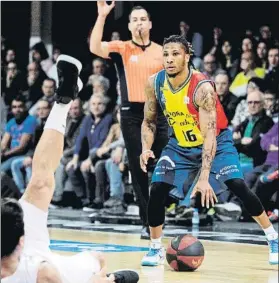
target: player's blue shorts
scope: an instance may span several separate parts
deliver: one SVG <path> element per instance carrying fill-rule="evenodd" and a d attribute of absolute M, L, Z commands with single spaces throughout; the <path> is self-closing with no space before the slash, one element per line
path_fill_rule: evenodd
<path fill-rule="evenodd" d="M 152 183 L 157 182 L 162 182 L 170 184 L 174 187 L 170 194 L 179 199 L 184 199 L 187 194 L 189 195 L 194 186 L 194 185 L 198 178 L 202 163 L 202 146 L 187 148 L 179 146 L 175 138 L 170 138 L 169 142 L 162 152 L 161 156 L 157 163 L 152 176 Z M 209 182 L 213 189 L 218 185 L 222 188 L 226 188 L 224 182 L 230 179 L 238 178 L 243 179 L 243 174 L 241 170 L 238 153 L 233 143 L 232 134 L 229 129 L 226 129 L 221 132 L 217 138 L 217 148 L 214 160 L 212 164 Z"/>

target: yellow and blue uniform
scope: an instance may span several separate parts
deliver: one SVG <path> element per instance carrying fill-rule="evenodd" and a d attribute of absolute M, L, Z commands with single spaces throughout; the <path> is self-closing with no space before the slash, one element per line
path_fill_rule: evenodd
<path fill-rule="evenodd" d="M 174 90 L 170 84 L 165 70 L 160 71 L 155 75 L 154 86 L 157 99 L 169 124 L 169 142 L 163 151 L 154 171 L 152 178 L 152 182 L 165 182 L 175 187 L 170 194 L 182 200 L 189 190 L 194 179 L 198 175 L 202 162 L 202 147 L 204 140 L 200 130 L 198 106 L 195 101 L 195 97 L 199 86 L 206 82 L 210 82 L 214 87 L 214 83 L 206 78 L 206 76 L 196 70 L 190 69 L 189 75 L 180 88 Z M 227 129 L 228 122 L 221 104 L 218 99 L 216 106 L 217 116 L 216 124 L 217 130 L 217 146 L 216 155 L 212 165 L 210 177 L 210 183 L 214 187 L 221 181 L 223 184 L 227 179 L 239 178 L 243 179 L 243 175 L 240 169 L 239 159 L 238 154 L 233 144 L 231 131 Z"/>

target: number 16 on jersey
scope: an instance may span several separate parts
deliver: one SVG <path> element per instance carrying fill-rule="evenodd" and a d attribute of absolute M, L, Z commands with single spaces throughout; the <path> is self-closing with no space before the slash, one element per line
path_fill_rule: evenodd
<path fill-rule="evenodd" d="M 197 138 L 195 134 L 192 134 L 192 131 L 194 130 L 189 130 L 187 131 L 182 131 L 186 141 L 189 142 L 193 142 L 197 141 Z"/>

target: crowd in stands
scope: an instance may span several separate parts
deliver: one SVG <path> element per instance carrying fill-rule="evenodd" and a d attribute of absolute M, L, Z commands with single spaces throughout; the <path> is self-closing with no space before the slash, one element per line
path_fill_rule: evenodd
<path fill-rule="evenodd" d="M 193 34 L 189 36 L 189 26 L 183 20 L 180 24 L 181 34 L 191 40 L 196 51 L 193 60 L 194 66 L 215 82 L 218 95 L 228 119 L 247 184 L 261 199 L 272 220 L 278 220 L 279 199 L 278 156 L 279 70 L 279 42 L 273 36 L 269 26 L 262 26 L 257 35 L 247 30 L 244 34 L 241 43 L 237 44 L 224 36 L 220 27 L 213 30 L 212 46 L 201 40 L 202 35 Z M 79 98 L 75 99 L 70 109 L 65 137 L 65 146 L 63 156 L 55 174 L 55 190 L 52 202 L 53 207 L 63 207 L 68 206 L 86 211 L 102 211 L 108 214 L 124 215 L 129 203 L 127 195 L 132 193 L 126 188 L 131 186 L 129 179 L 129 166 L 126 156 L 125 146 L 120 127 L 120 89 L 114 65 L 108 60 L 96 58 L 91 62 L 85 62 L 82 74 L 84 86 Z M 50 57 L 42 41 L 31 48 L 32 60 L 25 69 L 18 70 L 16 49 L 20 47 L 6 46 L 2 48 L 1 79 L 1 177 L 8 175 L 12 178 L 20 193 L 24 192 L 32 173 L 32 160 L 33 154 L 54 101 L 55 90 L 58 82 L 55 63 L 58 56 L 64 51 L 57 47 L 53 47 L 53 53 Z M 242 210 L 241 204 L 233 195 L 227 195 L 215 208 L 217 214 L 239 211 L 243 218 L 246 212 Z M 169 216 L 184 217 L 192 209 L 188 207 L 182 208 L 177 204 L 167 209 Z M 120 33 L 116 31 L 112 33 L 112 40 L 120 40 Z"/>

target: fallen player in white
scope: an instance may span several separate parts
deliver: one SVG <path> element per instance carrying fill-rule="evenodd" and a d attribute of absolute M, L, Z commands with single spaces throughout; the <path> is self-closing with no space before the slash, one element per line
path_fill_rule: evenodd
<path fill-rule="evenodd" d="M 137 283 L 139 279 L 137 272 L 125 270 L 107 274 L 105 262 L 103 255 L 99 253 L 85 252 L 72 256 L 61 256 L 50 251 L 49 245 L 50 241 L 47 226 L 48 209 L 54 192 L 54 173 L 62 156 L 67 115 L 73 100 L 81 89 L 82 85 L 79 76 L 82 66 L 80 62 L 74 58 L 66 55 L 60 55 L 57 61 L 59 84 L 56 96 L 56 101 L 46 123 L 45 128 L 34 155 L 31 180 L 23 196 L 19 201 L 12 199 L 2 199 L 1 204 L 1 283 L 103 283 L 107 282 L 124 283 Z"/>

